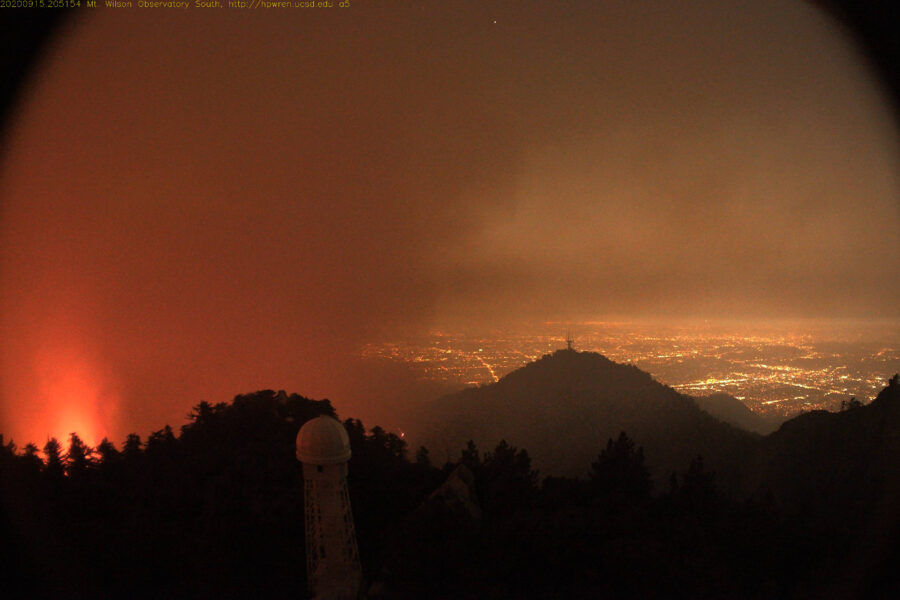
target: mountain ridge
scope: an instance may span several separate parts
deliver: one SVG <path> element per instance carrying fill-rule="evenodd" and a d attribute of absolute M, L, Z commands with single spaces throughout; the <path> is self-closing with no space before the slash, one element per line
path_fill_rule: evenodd
<path fill-rule="evenodd" d="M 583 476 L 607 441 L 624 431 L 644 448 L 650 470 L 659 483 L 673 472 L 684 470 L 696 455 L 702 455 L 711 467 L 729 473 L 740 472 L 740 455 L 751 447 L 756 435 L 722 422 L 701 409 L 694 399 L 656 381 L 647 373 L 632 365 L 619 364 L 597 353 L 559 350 L 506 375 L 495 383 L 465 390 L 434 400 L 425 407 L 426 421 L 423 439 L 438 451 L 454 452 L 472 438 L 479 446 L 490 447 L 502 438 L 514 445 L 528 449 L 538 467 L 545 474 Z"/>

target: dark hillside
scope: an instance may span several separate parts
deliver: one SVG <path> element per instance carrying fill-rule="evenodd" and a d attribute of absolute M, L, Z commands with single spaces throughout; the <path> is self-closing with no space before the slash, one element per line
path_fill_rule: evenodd
<path fill-rule="evenodd" d="M 585 476 L 585 466 L 595 459 L 608 440 L 625 430 L 644 449 L 651 472 L 657 480 L 667 478 L 673 471 L 683 470 L 696 455 L 702 455 L 711 469 L 729 473 L 737 472 L 741 456 L 754 444 L 756 437 L 717 420 L 699 408 L 693 399 L 657 382 L 648 374 L 631 365 L 618 364 L 597 353 L 560 350 L 509 374 L 495 384 L 466 390 L 437 400 L 426 408 L 424 440 L 441 457 L 445 451 L 453 451 L 472 438 L 480 447 L 489 447 L 503 438 L 511 444 L 529 449 L 537 468 L 544 474 Z"/>
<path fill-rule="evenodd" d="M 896 598 L 900 502 L 900 387 L 896 378 L 868 407 L 853 402 L 841 413 L 813 413 L 794 419 L 766 439 L 740 433 L 700 411 L 690 399 L 662 386 L 635 368 L 614 364 L 597 354 L 554 353 L 493 386 L 462 395 L 497 403 L 500 389 L 523 412 L 546 396 L 562 399 L 544 410 L 543 436 L 569 452 L 579 442 L 555 427 L 576 428 L 578 416 L 599 419 L 613 413 L 621 424 L 644 424 L 645 445 L 622 433 L 593 449 L 580 478 L 539 477 L 532 467 L 531 452 L 504 441 L 492 446 L 463 445 L 442 470 L 430 465 L 429 452 L 420 447 L 411 463 L 402 439 L 375 426 L 368 432 L 357 419 L 344 420 L 352 450 L 348 481 L 368 598 Z M 296 432 L 309 417 L 335 413 L 329 402 L 266 391 L 235 397 L 233 404 L 198 404 L 179 434 L 167 426 L 143 440 L 132 434 L 120 450 L 107 441 L 92 449 L 73 434 L 66 449 L 53 439 L 44 446 L 45 460 L 31 444 L 20 450 L 0 437 L 0 558 L 7 590 L 23 590 L 21 597 L 112 598 L 306 598 L 303 483 L 293 449 Z M 693 458 L 653 492 L 648 467 L 652 453 L 674 462 L 699 447 L 708 450 L 703 459 Z M 721 485 L 741 457 L 751 466 L 743 482 L 757 494 L 737 497 Z M 518 415 L 509 405 L 497 408 L 510 421 Z"/>
<path fill-rule="evenodd" d="M 900 418 L 900 384 L 896 375 L 869 405 L 854 404 L 839 413 L 816 411 L 799 416 L 785 423 L 780 429 L 763 440 L 754 462 L 748 470 L 747 490 L 772 499 L 781 510 L 795 513 L 819 530 L 828 531 L 834 545 L 860 548 L 849 561 L 833 567 L 843 574 L 842 585 L 845 590 L 878 589 L 888 583 L 872 577 L 873 572 L 883 572 L 887 561 L 900 555 Z"/>
<path fill-rule="evenodd" d="M 776 430 L 784 420 L 784 417 L 761 415 L 752 411 L 741 401 L 727 393 L 715 393 L 704 396 L 695 396 L 694 399 L 700 408 L 714 417 L 724 422 L 744 430 L 766 435 Z"/>

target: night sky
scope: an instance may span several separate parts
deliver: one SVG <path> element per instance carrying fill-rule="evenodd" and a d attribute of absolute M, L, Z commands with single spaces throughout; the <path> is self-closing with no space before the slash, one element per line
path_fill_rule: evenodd
<path fill-rule="evenodd" d="M 101 10 L 69 23 L 38 66 L 5 140 L 0 191 L 0 430 L 22 445 L 79 430 L 88 443 L 180 424 L 193 404 L 268 387 L 333 399 L 342 417 L 381 418 L 402 393 L 403 374 L 376 372 L 354 358 L 364 342 L 463 324 L 473 329 L 592 318 L 900 318 L 900 141 L 881 85 L 840 28 L 811 6 L 797 2 L 376 3 L 353 0 L 353 7 L 282 12 Z"/>

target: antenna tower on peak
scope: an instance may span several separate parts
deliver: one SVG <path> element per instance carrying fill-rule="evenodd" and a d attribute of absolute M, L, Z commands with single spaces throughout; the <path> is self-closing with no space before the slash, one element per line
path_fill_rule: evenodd
<path fill-rule="evenodd" d="M 573 350 L 573 346 L 574 340 L 572 337 L 570 328 L 567 328 L 566 334 L 566 338 L 567 350 L 571 351 Z"/>

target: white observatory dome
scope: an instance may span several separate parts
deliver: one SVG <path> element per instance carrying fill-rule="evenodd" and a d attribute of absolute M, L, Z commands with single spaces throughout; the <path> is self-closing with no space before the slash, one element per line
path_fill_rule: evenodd
<path fill-rule="evenodd" d="M 321 415 L 308 421 L 299 430 L 296 440 L 296 454 L 299 461 L 309 464 L 324 465 L 335 464 L 348 461 L 351 455 L 349 437 L 343 424 L 333 417 Z"/>

